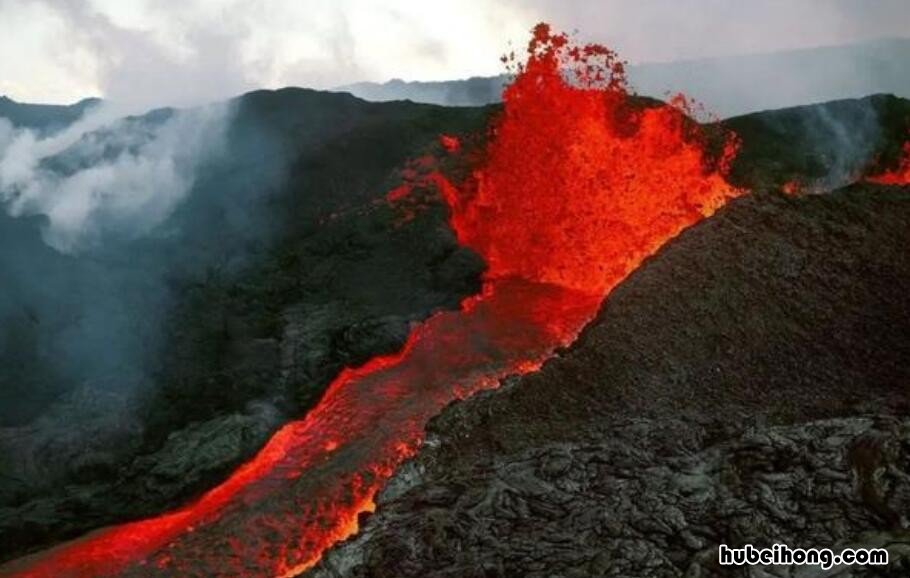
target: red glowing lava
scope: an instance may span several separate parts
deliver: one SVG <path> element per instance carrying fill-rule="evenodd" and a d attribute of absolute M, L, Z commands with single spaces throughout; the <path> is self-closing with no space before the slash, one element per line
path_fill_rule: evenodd
<path fill-rule="evenodd" d="M 789 196 L 797 196 L 803 193 L 804 187 L 802 183 L 796 180 L 791 180 L 784 183 L 781 187 L 781 191 L 785 194 Z"/>
<path fill-rule="evenodd" d="M 626 92 L 621 65 L 610 50 L 594 45 L 573 47 L 566 37 L 539 25 L 529 46 L 528 59 L 505 92 L 503 113 L 492 128 L 486 153 L 466 182 L 455 186 L 437 172 L 428 177 L 451 207 L 451 222 L 460 240 L 480 253 L 490 265 L 482 294 L 465 301 L 460 311 L 437 314 L 413 330 L 401 353 L 374 359 L 362 367 L 345 371 L 332 383 L 322 400 L 304 419 L 285 425 L 253 460 L 194 504 L 160 517 L 107 529 L 3 568 L 7 575 L 62 578 L 84 576 L 292 576 L 314 565 L 329 546 L 357 531 L 359 513 L 373 510 L 373 498 L 398 465 L 420 446 L 426 421 L 454 399 L 497 385 L 505 375 L 533 371 L 559 347 L 569 344 L 596 311 L 604 295 L 666 241 L 737 194 L 723 176 L 735 148 L 730 140 L 723 155 L 712 162 L 698 127 L 676 106 L 642 106 Z M 446 140 L 441 143 L 453 155 L 461 149 L 460 140 Z M 398 203 L 407 196 L 407 188 L 391 192 L 390 199 Z"/>
<path fill-rule="evenodd" d="M 903 145 L 903 154 L 900 163 L 897 168 L 882 173 L 877 175 L 870 176 L 866 180 L 874 183 L 888 185 L 910 185 L 910 140 Z"/>
<path fill-rule="evenodd" d="M 459 138 L 448 135 L 440 135 L 440 142 L 443 147 L 447 152 L 452 153 L 456 153 L 460 150 L 461 144 Z"/>
<path fill-rule="evenodd" d="M 538 25 L 528 49 L 529 59 L 503 95 L 505 110 L 493 129 L 485 162 L 466 186 L 450 189 L 447 198 L 453 209 L 452 222 L 461 242 L 475 249 L 489 262 L 489 279 L 513 276 L 557 284 L 603 295 L 642 261 L 683 228 L 710 214 L 735 193 L 721 174 L 735 152 L 734 140 L 728 140 L 724 155 L 711 166 L 699 128 L 676 106 L 643 106 L 626 92 L 622 66 L 611 51 L 595 45 L 572 47 L 565 35 L 551 34 L 547 25 Z M 566 82 L 567 70 L 574 82 Z"/>
<path fill-rule="evenodd" d="M 552 348 L 569 343 L 598 305 L 598 299 L 563 288 L 515 279 L 488 286 L 480 296 L 467 300 L 461 311 L 440 313 L 415 329 L 400 354 L 376 358 L 360 368 L 346 370 L 333 383 L 317 407 L 302 420 L 288 424 L 278 432 L 257 457 L 192 506 L 164 516 L 106 529 L 5 569 L 13 576 L 58 578 L 94 576 L 291 576 L 313 565 L 328 547 L 356 531 L 358 515 L 373 508 L 373 496 L 395 469 L 420 444 L 424 423 L 452 400 L 495 385 L 506 375 L 534 370 L 551 354 Z"/>

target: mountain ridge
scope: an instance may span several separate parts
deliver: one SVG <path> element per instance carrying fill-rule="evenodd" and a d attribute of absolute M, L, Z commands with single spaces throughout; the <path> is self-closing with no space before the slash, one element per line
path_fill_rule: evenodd
<path fill-rule="evenodd" d="M 629 65 L 628 72 L 630 86 L 644 96 L 663 98 L 669 93 L 681 92 L 703 104 L 708 112 L 724 118 L 765 110 L 825 102 L 845 98 L 855 98 L 877 93 L 889 93 L 910 98 L 910 80 L 905 73 L 905 62 L 910 61 L 910 38 L 885 38 L 867 42 L 734 56 Z M 453 106 L 477 106 L 499 101 L 502 87 L 509 81 L 507 74 L 490 77 L 475 77 L 459 80 L 422 82 L 394 79 L 384 83 L 370 82 L 353 83 L 338 88 L 370 100 L 384 101 L 402 99 Z"/>

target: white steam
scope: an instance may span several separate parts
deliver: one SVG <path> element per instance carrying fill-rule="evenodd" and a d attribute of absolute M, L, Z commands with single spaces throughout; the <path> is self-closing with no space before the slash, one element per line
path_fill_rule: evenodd
<path fill-rule="evenodd" d="M 145 235 L 165 220 L 193 186 L 198 166 L 222 150 L 230 108 L 227 104 L 209 106 L 161 114 L 166 118 L 142 117 L 122 118 L 118 111 L 106 106 L 91 111 L 81 120 L 60 133 L 44 138 L 29 130 L 15 129 L 4 119 L 0 119 L 0 198 L 11 215 L 45 215 L 50 221 L 43 234 L 47 243 L 63 252 L 76 252 L 102 242 L 109 236 L 132 239 Z"/>

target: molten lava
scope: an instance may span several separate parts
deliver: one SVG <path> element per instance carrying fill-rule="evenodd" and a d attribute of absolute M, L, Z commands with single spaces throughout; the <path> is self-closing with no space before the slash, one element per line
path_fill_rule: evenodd
<path fill-rule="evenodd" d="M 596 45 L 571 47 L 565 35 L 552 34 L 546 25 L 537 26 L 529 48 L 529 58 L 503 96 L 505 110 L 493 129 L 484 164 L 464 187 L 448 189 L 446 197 L 453 209 L 452 223 L 461 242 L 478 251 L 488 262 L 490 279 L 515 276 L 603 295 L 670 237 L 709 214 L 735 194 L 722 175 L 736 148 L 731 138 L 721 159 L 709 160 L 699 129 L 677 106 L 646 106 L 627 94 L 622 66 L 611 51 Z"/>
<path fill-rule="evenodd" d="M 781 191 L 785 194 L 791 196 L 797 196 L 803 193 L 804 187 L 802 183 L 796 180 L 791 180 L 784 183 L 781 187 Z"/>
<path fill-rule="evenodd" d="M 497 385 L 504 376 L 534 370 L 559 347 L 569 344 L 596 311 L 604 295 L 672 236 L 708 215 L 737 193 L 723 178 L 736 146 L 729 139 L 723 153 L 712 159 L 698 126 L 676 105 L 645 106 L 627 93 L 622 66 L 611 51 L 596 45 L 573 47 L 567 38 L 539 24 L 529 46 L 527 59 L 504 94 L 504 111 L 491 130 L 486 152 L 465 182 L 454 185 L 438 172 L 429 177 L 451 209 L 451 223 L 461 241 L 481 254 L 489 265 L 482 294 L 464 301 L 460 311 L 439 313 L 413 330 L 403 350 L 341 373 L 309 415 L 282 428 L 254 459 L 194 504 L 163 516 L 107 529 L 3 568 L 9 575 L 64 578 L 74 576 L 292 576 L 312 566 L 329 546 L 357 531 L 359 514 L 374 509 L 373 497 L 401 462 L 417 451 L 426 421 L 451 401 Z M 452 154 L 461 154 L 461 141 L 447 135 L 441 145 Z M 402 202 L 409 190 L 393 190 L 389 202 Z"/>
<path fill-rule="evenodd" d="M 413 330 L 402 352 L 373 359 L 364 366 L 344 371 L 331 385 L 319 404 L 303 419 L 284 426 L 252 461 L 193 505 L 170 514 L 101 531 L 3 569 L 12 576 L 57 578 L 111 576 L 293 576 L 316 563 L 325 549 L 357 531 L 359 513 L 373 510 L 373 497 L 399 464 L 418 448 L 425 422 L 452 400 L 495 385 L 506 375 L 534 370 L 551 354 L 553 348 L 569 342 L 599 304 L 597 299 L 561 287 L 513 279 L 487 286 L 482 294 L 466 301 L 461 311 L 440 313 Z"/>
<path fill-rule="evenodd" d="M 868 177 L 867 180 L 874 183 L 888 185 L 910 185 L 910 140 L 903 145 L 903 155 L 897 168 L 880 174 Z"/>

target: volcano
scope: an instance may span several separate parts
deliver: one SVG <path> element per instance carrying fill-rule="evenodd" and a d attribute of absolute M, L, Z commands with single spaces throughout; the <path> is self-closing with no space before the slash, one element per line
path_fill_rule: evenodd
<path fill-rule="evenodd" d="M 900 525 L 901 492 L 882 482 L 882 472 L 903 463 L 899 418 L 908 359 L 906 234 L 908 198 L 889 172 L 839 191 L 831 183 L 853 172 L 814 174 L 828 143 L 805 144 L 801 166 L 776 150 L 776 114 L 700 124 L 685 96 L 660 102 L 631 95 L 619 56 L 599 44 L 582 45 L 540 23 L 523 56 L 504 58 L 515 71 L 499 109 L 456 111 L 406 104 L 370 105 L 345 96 L 306 94 L 336 112 L 339 125 L 318 117 L 332 144 L 307 143 L 283 169 L 316 172 L 327 187 L 355 152 L 366 158 L 388 125 L 419 135 L 421 146 L 366 162 L 363 180 L 378 193 L 325 201 L 306 223 L 273 247 L 268 267 L 243 269 L 233 285 L 197 294 L 182 305 L 189 311 L 214 294 L 228 302 L 214 327 L 233 336 L 211 355 L 219 367 L 247 347 L 275 347 L 266 337 L 238 339 L 234 311 L 265 307 L 284 324 L 283 340 L 298 343 L 280 355 L 306 354 L 323 339 L 331 353 L 309 359 L 309 387 L 267 397 L 283 412 L 301 416 L 258 429 L 263 446 L 227 476 L 225 464 L 162 499 L 164 513 L 99 517 L 113 524 L 45 550 L 16 545 L 32 552 L 0 567 L 8 576 L 218 576 L 533 575 L 631 572 L 635 565 L 614 546 L 623 539 L 643 546 L 649 567 L 669 575 L 719 541 L 751 538 L 733 524 L 718 523 L 697 496 L 724 494 L 724 520 L 751 499 L 762 514 L 781 499 L 751 493 L 760 482 L 781 493 L 799 484 L 820 484 L 826 472 L 818 466 L 789 482 L 793 445 L 832 442 L 818 451 L 834 461 L 833 491 L 847 495 L 851 467 L 860 481 L 836 540 L 851 540 L 867 529 Z M 159 434 L 144 442 L 161 449 L 138 474 L 162 472 L 171 444 L 204 439 L 198 420 L 218 419 L 193 407 L 157 424 Z M 876 99 L 830 105 L 838 111 L 907 111 L 905 101 Z M 795 177 L 828 189 L 820 196 L 780 196 L 779 184 Z M 178 407 L 223 394 L 203 388 L 189 399 L 155 398 L 145 408 Z M 780 112 L 803 120 L 785 125 L 810 141 L 813 110 Z M 856 418 L 856 384 L 865 380 L 874 417 Z M 760 540 L 796 531 L 799 521 L 781 514 Z M 239 394 L 219 411 L 253 407 L 264 398 Z M 302 289 L 293 277 L 309 267 L 324 273 Z M 336 321 L 353 302 L 366 320 Z M 821 505 L 812 526 L 813 536 L 825 535 Z M 316 281 L 326 282 L 324 300 L 313 306 Z M 736 429 L 744 415 L 756 420 L 756 430 Z M 234 127 L 245 131 L 260 118 L 247 115 Z M 17 516 L 28 521 L 29 502 L 19 499 Z M 273 117 L 252 135 L 278 130 Z M 275 99 L 261 92 L 241 106 Z M 76 533 L 56 529 L 45 542 Z M 414 274 L 402 281 L 400 258 Z M 249 279 L 266 279 L 261 288 L 248 289 Z M 407 167 L 385 179 L 391 163 Z M 596 552 L 613 551 L 615 565 Z M 632 479 L 640 495 L 622 485 Z"/>
<path fill-rule="evenodd" d="M 16 573 L 27 576 L 129 573 L 140 562 L 145 575 L 151 572 L 208 575 L 232 565 L 216 554 L 212 538 L 229 547 L 234 573 L 291 575 L 313 565 L 326 547 L 356 530 L 357 514 L 370 509 L 373 495 L 401 461 L 417 449 L 423 424 L 450 400 L 496 384 L 505 376 L 536 369 L 555 348 L 566 346 L 595 311 L 602 296 L 666 240 L 710 213 L 738 192 L 722 178 L 734 150 L 731 139 L 713 164 L 705 151 L 705 141 L 681 109 L 665 105 L 638 108 L 626 91 L 622 66 L 611 51 L 598 45 L 572 46 L 567 37 L 538 25 L 515 83 L 505 93 L 505 109 L 491 130 L 491 144 L 463 184 L 453 185 L 444 178 L 434 179 L 451 212 L 451 221 L 460 241 L 478 252 L 489 263 L 482 294 L 463 303 L 459 314 L 437 315 L 413 331 L 402 352 L 343 373 L 304 420 L 284 426 L 252 461 L 194 504 L 168 515 L 108 530 L 40 556 Z M 243 542 L 230 538 L 222 525 L 246 528 Z M 275 495 L 290 491 L 281 510 L 274 512 Z M 577 86 L 565 81 L 564 68 L 575 70 Z M 264 499 L 269 514 L 251 506 Z M 450 153 L 457 148 L 444 138 Z"/>

